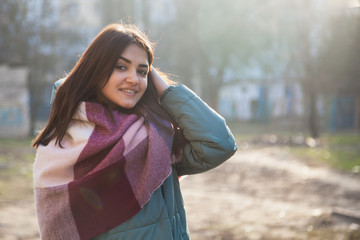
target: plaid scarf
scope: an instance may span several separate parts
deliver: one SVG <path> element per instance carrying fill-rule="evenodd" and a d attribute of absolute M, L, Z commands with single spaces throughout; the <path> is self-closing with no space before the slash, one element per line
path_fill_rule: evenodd
<path fill-rule="evenodd" d="M 62 148 L 53 140 L 46 146 L 40 145 L 37 150 L 34 166 L 34 182 L 36 206 L 41 235 L 42 239 L 87 239 L 95 237 L 115 227 L 136 215 L 149 200 L 152 193 L 161 186 L 164 181 L 171 173 L 171 152 L 173 132 L 171 123 L 159 118 L 156 124 L 150 120 L 145 126 L 144 118 L 134 114 L 128 114 L 112 111 L 112 117 L 102 105 L 97 103 L 82 102 L 69 126 L 66 134 L 61 142 Z"/>

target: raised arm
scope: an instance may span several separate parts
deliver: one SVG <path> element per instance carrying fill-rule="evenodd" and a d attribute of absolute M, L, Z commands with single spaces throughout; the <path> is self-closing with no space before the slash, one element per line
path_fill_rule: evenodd
<path fill-rule="evenodd" d="M 185 145 L 183 160 L 175 164 L 179 177 L 180 175 L 193 174 L 203 172 L 213 168 L 221 164 L 233 155 L 237 149 L 237 146 L 233 136 L 226 124 L 224 118 L 217 113 L 204 102 L 192 91 L 182 84 L 175 86 L 169 86 L 165 92 L 161 97 L 161 104 L 166 111 L 173 117 L 183 131 L 185 138 L 190 142 Z"/>

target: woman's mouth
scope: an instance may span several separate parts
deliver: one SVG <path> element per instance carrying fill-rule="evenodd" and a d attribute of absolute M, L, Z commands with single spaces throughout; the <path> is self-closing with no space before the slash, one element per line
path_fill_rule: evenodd
<path fill-rule="evenodd" d="M 136 91 L 135 90 L 127 89 L 119 89 L 120 91 L 126 93 L 124 94 L 132 95 L 136 94 Z"/>

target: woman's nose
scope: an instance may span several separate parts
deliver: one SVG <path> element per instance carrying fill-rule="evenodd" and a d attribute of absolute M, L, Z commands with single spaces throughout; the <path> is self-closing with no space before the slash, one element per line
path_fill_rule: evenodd
<path fill-rule="evenodd" d="M 131 70 L 133 71 L 128 71 L 128 75 L 126 79 L 126 80 L 128 83 L 137 84 L 138 82 L 138 76 L 136 70 Z"/>

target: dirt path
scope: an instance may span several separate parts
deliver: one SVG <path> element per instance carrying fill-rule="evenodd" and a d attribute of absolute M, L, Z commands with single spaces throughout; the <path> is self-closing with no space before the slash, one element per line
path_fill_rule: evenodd
<path fill-rule="evenodd" d="M 192 240 L 251 240 L 260 239 L 267 240 L 294 239 L 351 240 L 360 239 L 360 228 L 358 224 L 343 220 L 330 213 L 335 209 L 345 209 L 353 213 L 360 213 L 360 176 L 337 172 L 324 167 L 312 166 L 297 160 L 290 155 L 286 148 L 271 147 L 258 149 L 240 150 L 228 161 L 220 167 L 203 174 L 185 177 L 181 182 Z M 0 240 L 6 240 L 21 239 L 34 240 L 39 238 L 33 204 L 31 201 L 20 202 L 0 207 Z"/>
<path fill-rule="evenodd" d="M 38 240 L 39 236 L 37 222 L 33 202 L 26 201 L 14 204 L 4 207 L 0 208 L 0 240 Z"/>
<path fill-rule="evenodd" d="M 220 167 L 207 173 L 188 177 L 182 181 L 183 196 L 187 207 L 189 226 L 193 240 L 212 239 L 232 240 L 245 239 L 321 239 L 325 240 L 338 239 L 360 239 L 359 225 L 335 217 L 331 212 L 338 209 L 345 209 L 353 213 L 360 213 L 360 176 L 336 172 L 324 167 L 311 166 L 292 157 L 286 148 L 273 148 L 255 149 L 243 151 L 239 150 L 234 157 Z"/>

